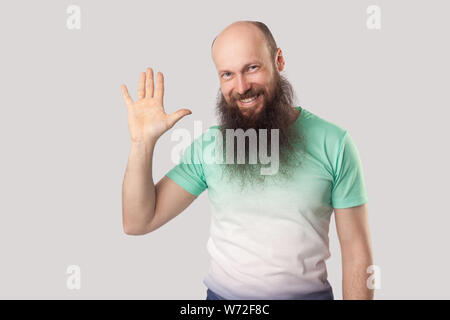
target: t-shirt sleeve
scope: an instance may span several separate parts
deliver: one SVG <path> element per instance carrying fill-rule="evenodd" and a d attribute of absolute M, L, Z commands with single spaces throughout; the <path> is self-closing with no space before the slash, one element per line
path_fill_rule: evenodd
<path fill-rule="evenodd" d="M 342 137 L 335 167 L 334 180 L 331 199 L 333 208 L 347 208 L 365 204 L 368 200 L 368 196 L 365 184 L 363 169 L 357 148 L 349 134 L 346 131 L 343 137 Z"/>
<path fill-rule="evenodd" d="M 202 150 L 200 142 L 201 137 L 193 141 L 184 151 L 179 163 L 170 170 L 166 175 L 177 184 L 195 196 L 199 196 L 207 187 L 206 180 L 204 174 L 202 160 Z"/>

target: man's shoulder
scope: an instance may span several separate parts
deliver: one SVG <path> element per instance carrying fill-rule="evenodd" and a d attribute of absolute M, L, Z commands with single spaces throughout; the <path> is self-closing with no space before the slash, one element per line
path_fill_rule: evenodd
<path fill-rule="evenodd" d="M 302 126 L 304 133 L 308 136 L 321 140 L 327 140 L 328 142 L 337 143 L 341 140 L 346 133 L 346 131 L 343 127 L 308 110 L 304 109 L 301 111 L 304 112 Z"/>

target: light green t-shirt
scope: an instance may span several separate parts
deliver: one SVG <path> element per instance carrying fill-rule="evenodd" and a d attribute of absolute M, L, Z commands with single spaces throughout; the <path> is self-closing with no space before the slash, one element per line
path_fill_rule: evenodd
<path fill-rule="evenodd" d="M 227 182 L 222 175 L 222 164 L 211 163 L 211 159 L 217 126 L 212 126 L 186 149 L 179 164 L 165 174 L 175 182 L 193 195 L 198 196 L 207 188 L 211 209 L 211 226 L 207 249 L 211 257 L 210 268 L 203 282 L 208 288 L 226 299 L 292 299 L 301 295 L 328 289 L 325 260 L 330 256 L 328 239 L 329 223 L 333 208 L 346 208 L 360 205 L 368 202 L 361 161 L 356 147 L 347 131 L 298 106 L 301 113 L 293 124 L 305 139 L 304 149 L 299 147 L 301 165 L 293 171 L 289 179 L 279 183 L 267 183 L 262 187 L 252 187 L 242 191 L 237 182 Z"/>

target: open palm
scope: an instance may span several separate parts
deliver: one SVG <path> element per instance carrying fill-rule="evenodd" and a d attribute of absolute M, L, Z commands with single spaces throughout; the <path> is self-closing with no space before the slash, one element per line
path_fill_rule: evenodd
<path fill-rule="evenodd" d="M 192 113 L 189 109 L 180 109 L 170 114 L 166 114 L 163 103 L 164 89 L 164 80 L 162 72 L 157 72 L 156 83 L 156 87 L 154 87 L 153 69 L 147 68 L 146 72 L 141 72 L 139 80 L 138 93 L 138 99 L 135 103 L 131 98 L 125 85 L 121 85 L 122 94 L 127 107 L 128 119 L 128 125 L 132 142 L 141 142 L 156 141 L 163 133 L 172 128 L 175 123 L 183 117 Z"/>

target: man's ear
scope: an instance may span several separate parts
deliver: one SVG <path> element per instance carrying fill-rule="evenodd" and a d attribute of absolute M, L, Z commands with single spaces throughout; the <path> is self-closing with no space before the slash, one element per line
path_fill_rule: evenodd
<path fill-rule="evenodd" d="M 284 58 L 282 54 L 282 50 L 279 48 L 278 48 L 276 56 L 276 60 L 275 62 L 279 72 L 283 71 L 285 66 L 285 62 Z"/>

